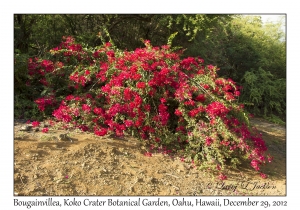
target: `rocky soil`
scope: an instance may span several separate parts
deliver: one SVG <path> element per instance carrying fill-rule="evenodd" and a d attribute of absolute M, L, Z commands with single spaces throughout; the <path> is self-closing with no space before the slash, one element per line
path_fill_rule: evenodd
<path fill-rule="evenodd" d="M 231 170 L 227 172 L 228 180 L 220 181 L 182 161 L 178 158 L 157 153 L 150 157 L 144 155 L 148 149 L 137 140 L 128 136 L 123 139 L 111 137 L 100 138 L 87 133 L 75 132 L 68 133 L 67 137 L 62 135 L 65 131 L 49 127 L 49 133 L 41 133 L 42 124 L 38 131 L 31 128 L 25 128 L 26 123 L 21 121 L 15 121 L 14 150 L 14 192 L 16 196 L 26 195 L 31 196 L 40 196 L 44 195 L 51 196 L 67 195 L 76 196 L 108 195 L 137 196 L 150 195 L 162 196 L 169 195 L 174 196 L 179 195 L 183 196 L 198 195 L 261 195 L 286 195 L 286 131 L 285 127 L 269 123 L 260 119 L 254 119 L 250 122 L 261 131 L 271 154 L 275 157 L 273 163 L 267 165 L 264 171 L 268 175 L 268 179 L 263 179 L 246 164 L 237 170 Z"/>

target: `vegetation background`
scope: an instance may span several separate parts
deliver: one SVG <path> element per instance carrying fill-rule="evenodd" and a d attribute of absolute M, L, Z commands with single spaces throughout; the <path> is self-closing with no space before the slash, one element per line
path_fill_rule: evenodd
<path fill-rule="evenodd" d="M 113 42 L 117 48 L 130 51 L 143 46 L 142 39 L 150 40 L 153 46 L 160 46 L 166 44 L 172 40 L 172 47 L 184 50 L 183 57 L 202 57 L 207 64 L 217 65 L 220 69 L 219 76 L 232 79 L 243 88 L 238 102 L 245 104 L 247 111 L 257 116 L 261 116 L 273 122 L 283 124 L 286 120 L 286 44 L 285 33 L 282 29 L 285 24 L 285 16 L 278 22 L 263 22 L 261 16 L 257 15 L 200 14 L 14 14 L 14 118 L 34 119 L 40 117 L 36 105 L 32 103 L 33 99 L 38 98 L 40 93 L 27 86 L 25 82 L 27 78 L 27 60 L 31 57 L 46 57 L 46 52 L 60 43 L 62 36 L 73 36 L 79 42 L 84 43 L 88 46 L 94 47 L 102 44 L 99 34 L 107 41 Z"/>

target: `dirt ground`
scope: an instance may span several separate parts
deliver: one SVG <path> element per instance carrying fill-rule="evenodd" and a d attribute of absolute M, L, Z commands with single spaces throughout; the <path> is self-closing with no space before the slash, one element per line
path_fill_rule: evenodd
<path fill-rule="evenodd" d="M 222 181 L 213 179 L 210 175 L 200 171 L 183 162 L 178 158 L 156 153 L 151 157 L 145 156 L 146 148 L 137 140 L 130 137 L 122 139 L 110 137 L 97 138 L 90 134 L 75 132 L 69 134 L 70 138 L 60 142 L 57 137 L 66 131 L 49 128 L 49 133 L 41 133 L 42 124 L 39 131 L 19 131 L 26 122 L 15 121 L 14 134 L 14 196 L 58 196 L 62 195 L 79 196 L 119 196 L 152 196 L 163 196 L 168 195 L 172 196 L 211 195 L 244 195 L 249 196 L 278 195 L 282 196 L 286 195 L 286 127 L 268 123 L 260 119 L 252 119 L 250 123 L 261 131 L 269 149 L 270 154 L 274 157 L 274 161 L 265 167 L 264 172 L 269 175 L 267 179 L 262 179 L 259 174 L 245 164 L 237 170 L 227 171 L 228 180 Z"/>

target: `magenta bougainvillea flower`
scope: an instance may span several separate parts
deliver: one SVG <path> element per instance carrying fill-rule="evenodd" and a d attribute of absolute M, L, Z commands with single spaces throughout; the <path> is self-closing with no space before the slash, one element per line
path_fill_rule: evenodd
<path fill-rule="evenodd" d="M 152 153 L 148 152 L 144 153 L 144 155 L 148 157 L 152 157 Z"/>
<path fill-rule="evenodd" d="M 50 130 L 47 128 L 43 128 L 42 131 L 44 133 L 46 133 Z"/>
<path fill-rule="evenodd" d="M 220 173 L 219 178 L 221 180 L 226 180 L 227 178 L 227 176 L 222 173 Z"/>
<path fill-rule="evenodd" d="M 41 123 L 37 121 L 33 121 L 32 124 L 33 127 L 38 127 L 40 124 Z"/>
<path fill-rule="evenodd" d="M 264 179 L 266 179 L 268 176 L 266 174 L 262 173 L 260 173 L 260 176 Z"/>

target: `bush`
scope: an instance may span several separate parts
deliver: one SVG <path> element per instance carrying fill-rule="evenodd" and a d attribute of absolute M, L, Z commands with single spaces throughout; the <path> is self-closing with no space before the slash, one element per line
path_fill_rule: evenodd
<path fill-rule="evenodd" d="M 248 119 L 243 110 L 243 106 L 236 103 L 236 97 L 240 94 L 239 89 L 232 80 L 217 77 L 217 67 L 210 65 L 205 66 L 203 59 L 191 57 L 180 59 L 180 54 L 172 51 L 169 46 L 153 47 L 148 40 L 144 41 L 146 47 L 137 49 L 131 52 L 118 50 L 108 42 L 94 49 L 88 48 L 76 43 L 72 37 L 65 37 L 63 42 L 57 47 L 51 50 L 47 59 L 30 59 L 28 69 L 31 85 L 42 87 L 41 93 L 42 97 L 34 99 L 36 103 L 45 116 L 51 114 L 67 128 L 78 128 L 84 131 L 89 131 L 99 136 L 107 135 L 112 133 L 118 136 L 130 134 L 147 143 L 151 150 L 157 150 L 168 154 L 175 152 L 189 161 L 199 164 L 200 168 L 218 173 L 220 179 L 225 179 L 224 170 L 229 166 L 235 166 L 243 159 L 247 159 L 255 170 L 260 171 L 260 166 L 272 158 L 264 153 L 267 149 L 263 140 L 259 134 L 251 132 L 248 127 Z M 152 155 L 150 150 L 146 155 Z"/>
<path fill-rule="evenodd" d="M 38 119 L 40 120 L 44 118 L 42 117 L 40 112 L 36 104 L 31 102 L 40 95 L 40 91 L 35 88 L 29 86 L 27 64 L 28 59 L 28 55 L 26 54 L 20 54 L 18 51 L 14 56 L 14 117 L 17 118 L 21 119 L 25 118 L 34 119 Z"/>

